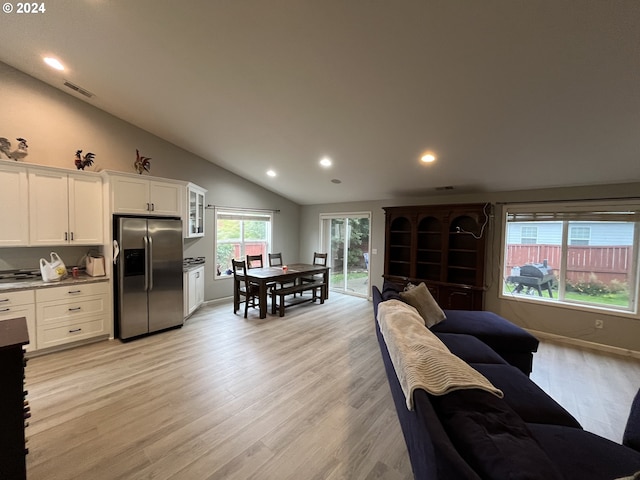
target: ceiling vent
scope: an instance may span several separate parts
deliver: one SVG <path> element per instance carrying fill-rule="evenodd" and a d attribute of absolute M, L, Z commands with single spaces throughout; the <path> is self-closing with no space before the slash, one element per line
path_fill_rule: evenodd
<path fill-rule="evenodd" d="M 64 85 L 69 88 L 83 95 L 88 98 L 90 98 L 94 97 L 94 94 L 83 88 L 70 82 L 65 80 Z"/>

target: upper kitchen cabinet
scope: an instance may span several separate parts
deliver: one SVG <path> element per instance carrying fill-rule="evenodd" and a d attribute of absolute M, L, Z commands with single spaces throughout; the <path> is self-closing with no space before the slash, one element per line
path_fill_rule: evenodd
<path fill-rule="evenodd" d="M 0 246 L 13 246 L 28 245 L 29 240 L 28 205 L 28 179 L 26 167 L 16 165 L 15 162 L 8 162 L 2 161 L 0 164 L 0 206 L 0 224 L 2 227 L 0 230 Z"/>
<path fill-rule="evenodd" d="M 108 172 L 111 185 L 111 203 L 113 213 L 118 214 L 154 215 L 182 217 L 182 199 L 184 188 L 180 182 L 156 178 L 143 177 L 139 175 Z"/>
<path fill-rule="evenodd" d="M 188 183 L 186 186 L 186 214 L 184 217 L 184 238 L 204 237 L 204 221 L 205 198 L 206 190 L 192 183 Z"/>
<path fill-rule="evenodd" d="M 28 168 L 29 194 L 29 245 L 62 245 L 66 244 L 87 245 L 102 244 L 104 240 L 103 230 L 104 220 L 103 197 L 103 182 L 101 176 L 92 172 L 70 173 L 54 169 Z"/>

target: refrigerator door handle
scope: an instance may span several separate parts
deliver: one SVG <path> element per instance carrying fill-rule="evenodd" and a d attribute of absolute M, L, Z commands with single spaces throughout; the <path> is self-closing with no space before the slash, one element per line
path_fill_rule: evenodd
<path fill-rule="evenodd" d="M 144 235 L 143 239 L 145 256 L 144 257 L 145 264 L 144 269 L 144 290 L 147 291 L 149 290 L 149 266 L 150 264 L 149 259 L 150 255 L 149 242 L 149 237 Z"/>
<path fill-rule="evenodd" d="M 150 258 L 148 273 L 149 281 L 149 285 L 148 289 L 150 292 L 153 288 L 153 239 L 150 235 L 148 238 L 149 254 L 149 260 Z"/>

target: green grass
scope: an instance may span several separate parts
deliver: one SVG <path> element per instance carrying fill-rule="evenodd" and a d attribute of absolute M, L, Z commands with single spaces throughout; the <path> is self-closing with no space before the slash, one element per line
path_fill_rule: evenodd
<path fill-rule="evenodd" d="M 612 293 L 599 295 L 597 296 L 582 294 L 577 292 L 565 292 L 565 300 L 584 303 L 594 305 L 629 308 L 629 296 L 627 292 Z M 523 296 L 527 294 L 515 294 L 509 289 L 505 288 L 503 294 L 513 294 L 516 296 Z M 558 292 L 554 288 L 553 293 L 553 299 L 558 300 Z M 548 292 L 543 289 L 543 298 L 548 299 Z M 527 296 L 538 297 L 537 293 Z"/>
<path fill-rule="evenodd" d="M 367 272 L 352 272 L 347 274 L 347 279 L 348 281 L 360 279 L 367 279 Z M 330 274 L 330 281 L 332 285 L 337 283 L 341 285 L 344 283 L 344 274 Z"/>
<path fill-rule="evenodd" d="M 605 305 L 627 307 L 629 306 L 629 295 L 625 292 L 605 294 L 597 296 L 586 295 L 575 292 L 565 292 L 565 299 L 600 305 Z"/>

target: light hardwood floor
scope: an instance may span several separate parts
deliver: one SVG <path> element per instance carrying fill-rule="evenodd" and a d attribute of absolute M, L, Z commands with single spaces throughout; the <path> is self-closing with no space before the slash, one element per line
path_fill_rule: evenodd
<path fill-rule="evenodd" d="M 29 480 L 82 479 L 257 479 L 412 479 L 410 464 L 390 395 L 375 336 L 371 303 L 363 299 L 333 293 L 324 305 L 305 304 L 287 311 L 285 317 L 270 316 L 260 321 L 256 310 L 246 319 L 232 313 L 230 304 L 204 306 L 180 329 L 125 343 L 118 341 L 104 342 L 30 359 L 25 374 L 32 414 L 28 431 L 30 453 L 27 458 Z M 633 394 L 640 383 L 640 366 L 637 361 L 544 343 L 534 360 L 534 378 L 576 416 L 590 430 L 618 441 Z"/>

